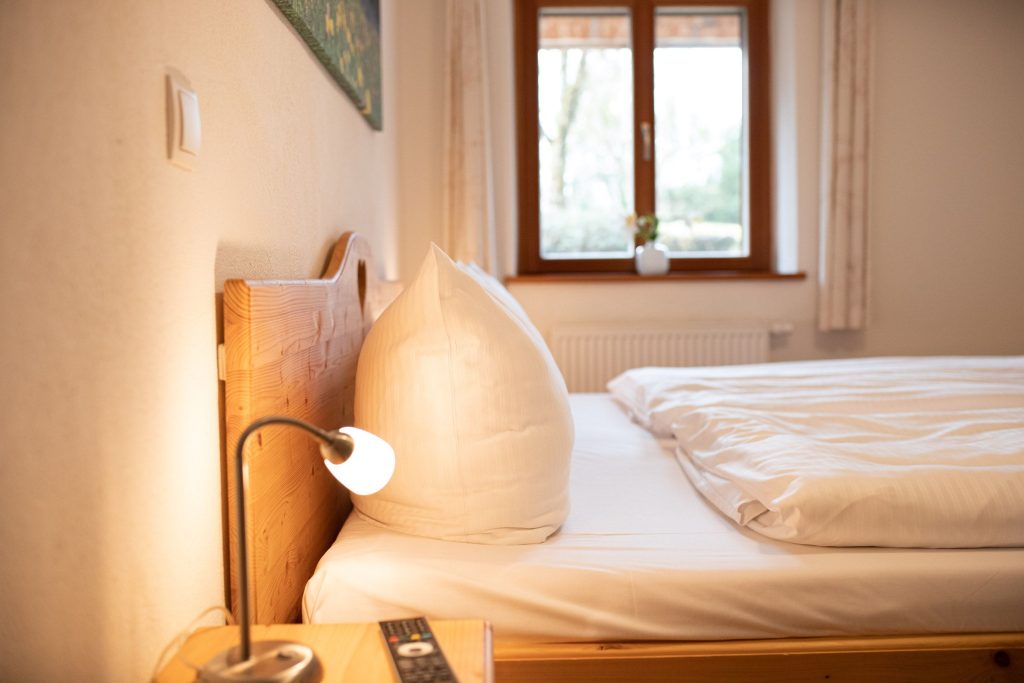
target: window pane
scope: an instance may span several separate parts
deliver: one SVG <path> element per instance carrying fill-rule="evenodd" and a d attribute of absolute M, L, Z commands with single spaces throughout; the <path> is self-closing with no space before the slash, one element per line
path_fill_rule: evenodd
<path fill-rule="evenodd" d="M 565 9 L 544 9 L 540 15 L 538 54 L 539 158 L 541 257 L 546 258 L 569 258 L 627 256 L 632 253 L 632 237 L 624 230 L 624 217 L 633 211 L 632 104 L 632 57 L 630 45 L 630 19 L 626 9 L 576 11 Z"/>
<path fill-rule="evenodd" d="M 742 13 L 716 13 L 670 9 L 657 11 L 654 65 L 656 184 L 656 203 L 661 229 L 660 240 L 677 256 L 746 256 L 749 252 L 747 208 L 747 170 L 745 166 L 745 97 Z"/>

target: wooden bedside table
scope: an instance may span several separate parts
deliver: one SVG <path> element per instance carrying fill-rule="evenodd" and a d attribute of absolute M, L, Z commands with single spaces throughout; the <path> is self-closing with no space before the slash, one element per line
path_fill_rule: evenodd
<path fill-rule="evenodd" d="M 313 648 L 323 667 L 322 683 L 359 682 L 374 682 L 389 683 L 397 680 L 390 667 L 388 654 L 377 623 L 327 625 L 285 624 L 268 626 L 254 625 L 251 632 L 253 641 L 281 639 L 302 642 Z M 478 620 L 431 620 L 430 624 L 449 663 L 460 683 L 494 683 L 491 629 L 489 623 Z M 195 680 L 195 671 L 182 661 L 182 657 L 201 666 L 222 650 L 238 645 L 239 632 L 238 626 L 225 626 L 201 630 L 187 640 L 180 654 L 155 679 L 156 683 L 189 683 Z"/>

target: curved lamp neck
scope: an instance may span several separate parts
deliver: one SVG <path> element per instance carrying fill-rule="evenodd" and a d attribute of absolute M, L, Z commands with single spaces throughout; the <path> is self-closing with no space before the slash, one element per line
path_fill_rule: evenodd
<path fill-rule="evenodd" d="M 271 416 L 254 421 L 242 433 L 237 442 L 235 453 L 236 518 L 238 534 L 237 541 L 238 584 L 239 596 L 240 652 L 241 661 L 249 660 L 252 654 L 249 613 L 250 609 L 248 579 L 246 515 L 245 497 L 248 490 L 247 471 L 244 456 L 245 444 L 250 436 L 263 427 L 272 424 L 288 425 L 300 428 L 322 443 L 321 452 L 325 460 L 338 464 L 346 461 L 351 455 L 354 449 L 353 439 L 346 434 L 338 432 L 328 432 L 298 419 L 281 416 Z"/>

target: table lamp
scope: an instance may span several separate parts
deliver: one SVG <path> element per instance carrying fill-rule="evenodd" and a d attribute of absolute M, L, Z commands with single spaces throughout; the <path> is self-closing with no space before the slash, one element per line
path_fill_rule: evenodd
<path fill-rule="evenodd" d="M 291 417 L 271 416 L 253 422 L 240 434 L 235 451 L 236 517 L 238 537 L 237 548 L 240 639 L 239 645 L 220 653 L 199 670 L 198 681 L 212 683 L 240 682 L 251 683 L 296 683 L 317 680 L 320 673 L 320 663 L 311 647 L 301 643 L 277 640 L 252 643 L 250 633 L 245 498 L 248 487 L 244 450 L 247 438 L 268 424 L 290 425 L 302 429 L 319 441 L 324 463 L 333 476 L 354 493 L 364 495 L 375 493 L 384 487 L 392 477 L 395 465 L 394 451 L 387 442 L 373 434 L 353 427 L 344 427 L 332 433 Z"/>

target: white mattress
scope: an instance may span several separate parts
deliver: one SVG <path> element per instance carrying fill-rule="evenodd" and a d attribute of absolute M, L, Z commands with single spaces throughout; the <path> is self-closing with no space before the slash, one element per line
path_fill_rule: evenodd
<path fill-rule="evenodd" d="M 706 503 L 681 472 L 669 442 L 660 442 L 629 420 L 608 395 L 574 395 L 571 400 L 578 431 L 571 476 L 571 513 L 563 528 L 542 545 L 490 546 L 432 540 L 379 529 L 353 514 L 307 585 L 303 603 L 305 620 L 315 623 L 370 621 L 420 615 L 436 618 L 482 618 L 491 621 L 497 637 L 565 641 L 650 639 L 720 639 L 1024 630 L 1024 549 L 997 548 L 958 550 L 812 547 L 771 540 L 741 528 Z"/>

